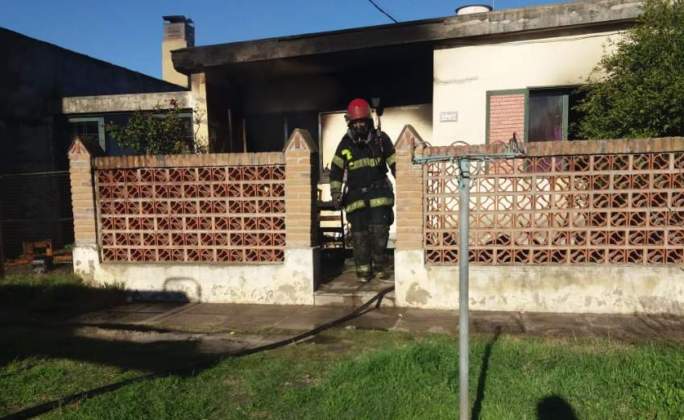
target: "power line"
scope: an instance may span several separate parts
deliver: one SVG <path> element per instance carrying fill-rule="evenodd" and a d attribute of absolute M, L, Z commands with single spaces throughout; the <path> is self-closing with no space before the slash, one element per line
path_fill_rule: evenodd
<path fill-rule="evenodd" d="M 386 16 L 395 23 L 399 23 L 397 20 L 384 10 L 377 4 L 376 4 L 374 0 L 368 0 L 376 9 Z"/>

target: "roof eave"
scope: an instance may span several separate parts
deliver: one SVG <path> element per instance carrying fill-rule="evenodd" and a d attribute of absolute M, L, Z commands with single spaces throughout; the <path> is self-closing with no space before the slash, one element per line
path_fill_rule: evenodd
<path fill-rule="evenodd" d="M 466 40 L 524 32 L 561 31 L 571 28 L 592 27 L 600 26 L 604 29 L 613 24 L 617 27 L 635 21 L 642 11 L 642 2 L 633 0 L 600 0 L 602 1 L 556 4 L 528 8 L 512 9 L 403 23 L 312 34 L 188 48 L 172 51 L 173 63 L 177 70 L 187 74 L 200 72 L 207 68 L 231 64 L 279 59 L 416 43 L 437 43 L 445 41 L 462 39 Z"/>

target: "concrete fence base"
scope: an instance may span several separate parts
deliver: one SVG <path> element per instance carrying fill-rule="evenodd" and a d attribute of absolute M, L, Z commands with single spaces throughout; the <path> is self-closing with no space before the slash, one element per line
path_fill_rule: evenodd
<path fill-rule="evenodd" d="M 662 313 L 684 315 L 684 268 L 672 265 L 654 266 L 625 265 L 523 266 L 477 266 L 471 265 L 469 269 L 470 274 L 469 305 L 474 310 L 579 313 Z M 400 306 L 441 309 L 458 309 L 458 282 L 459 270 L 457 266 L 433 266 L 424 264 L 424 252 L 420 250 L 395 251 L 396 302 Z"/>
<path fill-rule="evenodd" d="M 298 249 L 286 249 L 284 264 L 252 265 L 185 264 L 113 263 L 100 263 L 96 247 L 80 246 L 73 250 L 74 268 L 76 274 L 96 285 L 119 285 L 126 289 L 154 299 L 184 300 L 202 302 L 312 305 L 316 274 L 318 248 Z"/>
<path fill-rule="evenodd" d="M 73 252 L 74 273 L 95 285 L 118 285 L 151 298 L 208 302 L 310 305 L 314 303 L 314 289 L 318 280 L 317 214 L 314 210 L 315 188 L 314 159 L 318 149 L 307 131 L 295 129 L 282 152 L 227 154 L 97 157 L 103 153 L 98 146 L 76 139 L 69 150 L 71 187 L 76 246 Z"/>

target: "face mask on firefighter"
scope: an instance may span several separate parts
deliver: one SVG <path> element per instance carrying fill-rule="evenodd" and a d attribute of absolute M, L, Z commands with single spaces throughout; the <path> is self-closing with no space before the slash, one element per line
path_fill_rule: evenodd
<path fill-rule="evenodd" d="M 370 139 L 372 124 L 371 119 L 357 119 L 359 120 L 354 120 L 349 123 L 349 129 L 350 135 L 352 139 L 355 143 L 367 143 Z"/>

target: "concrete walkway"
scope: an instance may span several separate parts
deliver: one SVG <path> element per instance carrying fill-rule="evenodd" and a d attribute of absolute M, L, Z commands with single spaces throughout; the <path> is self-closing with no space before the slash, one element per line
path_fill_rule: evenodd
<path fill-rule="evenodd" d="M 169 333 L 204 334 L 244 336 L 271 338 L 295 335 L 341 317 L 352 311 L 348 307 L 325 306 L 294 306 L 191 303 L 187 304 L 151 303 L 133 303 L 103 311 L 84 315 L 72 321 L 77 323 L 111 328 L 142 327 Z M 665 315 L 611 315 L 502 312 L 471 312 L 471 333 L 490 333 L 498 331 L 502 333 L 549 337 L 602 337 L 629 342 L 641 342 L 655 340 L 684 344 L 684 317 Z M 415 334 L 432 333 L 458 334 L 458 317 L 456 311 L 409 309 L 381 307 L 372 309 L 343 325 L 349 328 L 355 328 L 410 332 Z"/>

